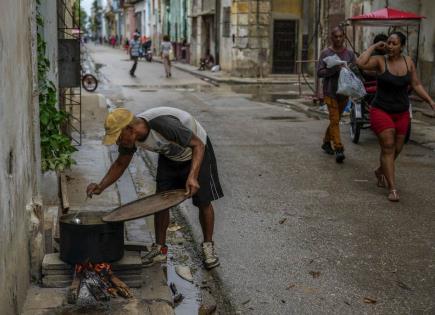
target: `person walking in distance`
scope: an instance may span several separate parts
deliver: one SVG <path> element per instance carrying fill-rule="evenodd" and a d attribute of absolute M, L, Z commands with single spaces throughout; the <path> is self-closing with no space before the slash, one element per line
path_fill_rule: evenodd
<path fill-rule="evenodd" d="M 88 196 L 98 195 L 122 176 L 130 163 L 137 148 L 159 153 L 156 180 L 156 192 L 162 192 L 177 189 L 185 189 L 186 197 L 192 197 L 192 201 L 199 211 L 199 219 L 204 239 L 202 246 L 203 252 L 204 266 L 209 269 L 219 266 L 219 260 L 216 254 L 213 240 L 214 220 L 214 208 L 211 202 L 224 196 L 219 180 L 216 158 L 208 133 L 192 115 L 180 109 L 169 107 L 156 107 L 135 115 L 124 108 L 118 108 L 109 113 L 105 121 L 105 128 L 106 134 L 102 143 L 109 145 L 118 144 L 119 155 L 100 182 L 88 185 L 86 192 Z M 166 233 L 169 223 L 169 209 L 154 214 L 155 236 L 156 243 L 152 245 L 151 250 L 142 258 L 143 266 L 150 266 L 156 263 L 166 261 L 167 256 Z"/>
<path fill-rule="evenodd" d="M 161 44 L 161 56 L 165 70 L 166 78 L 168 78 L 172 76 L 171 71 L 171 62 L 170 57 L 172 49 L 172 44 L 169 39 L 169 38 L 168 34 L 163 37 L 163 41 Z"/>
<path fill-rule="evenodd" d="M 341 141 L 339 124 L 342 113 L 348 101 L 348 97 L 336 93 L 338 86 L 338 82 L 341 66 L 338 65 L 328 69 L 324 59 L 329 56 L 337 55 L 340 59 L 349 63 L 355 63 L 355 54 L 344 46 L 344 33 L 343 29 L 339 27 L 334 27 L 331 32 L 330 37 L 332 45 L 321 52 L 317 69 L 317 73 L 319 77 L 323 78 L 323 87 L 324 101 L 328 108 L 330 122 L 324 137 L 322 148 L 324 152 L 331 155 L 335 155 L 337 163 L 342 163 L 345 158 L 343 145 Z M 331 146 L 331 142 L 333 143 L 333 147 Z"/>
<path fill-rule="evenodd" d="M 425 90 L 417 76 L 416 68 L 411 58 L 402 54 L 406 43 L 406 36 L 400 32 L 393 32 L 388 38 L 386 43 L 382 41 L 371 46 L 361 54 L 357 61 L 357 65 L 363 70 L 377 71 L 377 91 L 370 110 L 370 117 L 371 127 L 377 136 L 381 148 L 380 165 L 375 171 L 378 187 L 389 187 L 388 200 L 399 202 L 399 195 L 396 187 L 395 176 L 395 160 L 402 150 L 410 122 L 410 103 L 408 94 L 410 85 L 417 95 L 418 95 L 435 109 L 435 103 Z M 375 50 L 385 50 L 387 55 L 372 55 Z"/>
<path fill-rule="evenodd" d="M 130 70 L 130 75 L 133 77 L 135 77 L 135 73 L 140 52 L 141 44 L 139 39 L 139 35 L 138 33 L 134 33 L 133 38 L 130 42 L 129 45 L 129 53 L 133 61 L 133 65 L 131 69 Z"/>

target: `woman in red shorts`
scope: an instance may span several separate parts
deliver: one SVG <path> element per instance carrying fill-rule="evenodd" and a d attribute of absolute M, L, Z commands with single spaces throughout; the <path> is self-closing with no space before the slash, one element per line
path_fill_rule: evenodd
<path fill-rule="evenodd" d="M 388 185 L 389 190 L 388 199 L 391 201 L 399 201 L 399 195 L 396 188 L 395 177 L 395 160 L 400 153 L 403 147 L 405 138 L 410 122 L 408 89 L 410 85 L 418 95 L 435 109 L 435 103 L 428 94 L 423 87 L 417 76 L 415 65 L 410 57 L 401 54 L 406 43 L 406 36 L 400 32 L 394 32 L 389 37 L 387 42 L 379 42 L 371 46 L 358 58 L 357 63 L 360 68 L 364 70 L 372 70 L 377 72 L 377 92 L 373 101 L 370 113 L 371 126 L 378 138 L 381 147 L 380 166 L 375 172 L 378 182 L 378 187 L 385 187 Z M 376 49 L 385 49 L 387 53 L 385 56 L 371 56 Z"/>

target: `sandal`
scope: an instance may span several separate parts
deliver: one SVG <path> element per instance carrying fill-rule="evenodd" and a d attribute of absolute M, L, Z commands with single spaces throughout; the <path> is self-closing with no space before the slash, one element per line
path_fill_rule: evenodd
<path fill-rule="evenodd" d="M 375 175 L 377 178 L 377 186 L 383 188 L 387 187 L 386 183 L 386 179 L 385 175 L 381 173 L 380 175 L 377 171 L 376 169 L 375 171 Z"/>
<path fill-rule="evenodd" d="M 392 189 L 392 191 L 391 189 L 388 196 L 388 200 L 394 202 L 398 202 L 400 198 L 399 197 L 398 191 L 396 189 Z"/>

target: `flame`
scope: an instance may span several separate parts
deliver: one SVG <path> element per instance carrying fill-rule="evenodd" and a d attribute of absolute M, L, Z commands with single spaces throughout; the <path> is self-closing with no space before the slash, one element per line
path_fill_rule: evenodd
<path fill-rule="evenodd" d="M 103 262 L 102 263 L 94 264 L 88 262 L 86 263 L 79 263 L 75 265 L 75 269 L 74 269 L 76 274 L 79 274 L 86 270 L 93 271 L 94 271 L 99 274 L 102 273 L 106 273 L 112 271 L 112 267 L 111 264 Z"/>

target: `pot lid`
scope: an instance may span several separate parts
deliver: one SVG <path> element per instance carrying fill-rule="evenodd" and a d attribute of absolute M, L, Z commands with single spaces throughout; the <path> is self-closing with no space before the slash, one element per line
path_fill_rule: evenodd
<path fill-rule="evenodd" d="M 141 218 L 175 206 L 185 200 L 187 196 L 185 195 L 186 191 L 182 189 L 167 191 L 148 196 L 126 204 L 115 209 L 105 216 L 103 217 L 103 221 L 108 222 L 118 222 L 131 220 Z"/>

